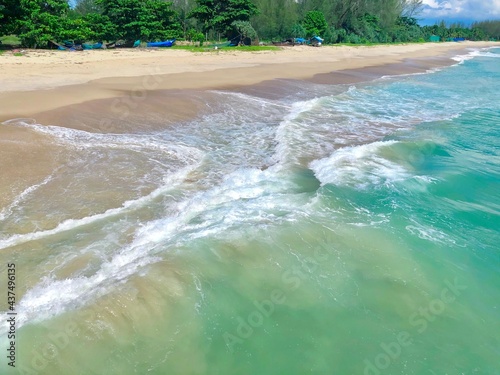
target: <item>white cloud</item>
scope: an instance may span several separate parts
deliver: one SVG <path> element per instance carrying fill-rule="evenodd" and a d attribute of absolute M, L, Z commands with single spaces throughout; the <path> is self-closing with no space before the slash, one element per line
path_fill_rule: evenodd
<path fill-rule="evenodd" d="M 431 8 L 435 9 L 440 7 L 439 3 L 435 0 L 423 0 L 423 4 L 426 5 Z"/>
<path fill-rule="evenodd" d="M 498 19 L 500 18 L 500 0 L 423 0 L 424 7 L 422 15 L 423 18 L 427 18 L 444 19 L 451 18 L 455 19 L 460 18 L 471 20 Z"/>

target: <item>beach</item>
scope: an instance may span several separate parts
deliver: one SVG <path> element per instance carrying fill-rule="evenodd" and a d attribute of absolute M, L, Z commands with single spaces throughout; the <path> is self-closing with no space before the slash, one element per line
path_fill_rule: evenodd
<path fill-rule="evenodd" d="M 319 74 L 377 66 L 373 76 L 420 72 L 424 72 L 428 69 L 453 63 L 449 58 L 461 50 L 496 45 L 492 42 L 469 42 L 457 43 L 435 43 L 382 46 L 326 46 L 319 48 L 299 46 L 273 51 L 244 52 L 233 50 L 194 53 L 182 50 L 154 49 L 87 51 L 80 52 L 52 51 L 28 51 L 22 56 L 6 53 L 0 56 L 1 69 L 0 74 L 0 121 L 21 117 L 29 117 L 48 110 L 98 99 L 135 95 L 143 95 L 143 91 L 158 90 L 212 89 L 234 88 L 274 79 L 307 79 Z M 318 78 L 328 83 L 346 83 L 360 79 L 338 76 L 334 80 L 324 77 Z M 400 64 L 409 59 L 413 60 L 411 67 Z"/>
<path fill-rule="evenodd" d="M 237 88 L 244 91 L 252 88 L 261 96 L 281 95 L 278 80 L 307 80 L 311 82 L 329 84 L 344 84 L 368 81 L 384 76 L 419 73 L 456 63 L 451 57 L 466 52 L 468 48 L 478 48 L 495 45 L 490 42 L 449 42 L 382 46 L 326 46 L 319 48 L 304 46 L 286 47 L 276 51 L 245 52 L 234 50 L 193 53 L 181 50 L 161 49 L 136 49 L 71 52 L 63 51 L 26 50 L 21 57 L 9 52 L 0 56 L 0 121 L 22 118 L 34 118 L 36 122 L 45 125 L 54 125 L 94 132 L 107 133 L 125 132 L 137 130 L 137 119 L 146 115 L 151 118 L 155 112 L 168 113 L 161 117 L 159 126 L 150 121 L 150 130 L 168 123 L 174 124 L 193 117 L 206 106 L 204 97 L 209 90 Z M 27 130 L 2 126 L 2 138 L 1 157 L 9 162 L 4 164 L 4 174 L 11 177 L 0 182 L 0 205 L 5 204 L 53 167 L 50 161 L 50 152 L 30 139 L 36 135 L 26 135 Z"/>
<path fill-rule="evenodd" d="M 16 359 L 16 369 L 0 360 L 0 373 L 49 375 L 222 374 L 421 374 L 498 373 L 500 274 L 498 251 L 500 159 L 498 121 L 499 44 L 468 42 L 379 46 L 297 46 L 274 51 L 242 52 L 235 50 L 193 53 L 180 50 L 38 51 L 0 54 L 0 273 L 5 280 L 0 292 L 0 347 Z"/>

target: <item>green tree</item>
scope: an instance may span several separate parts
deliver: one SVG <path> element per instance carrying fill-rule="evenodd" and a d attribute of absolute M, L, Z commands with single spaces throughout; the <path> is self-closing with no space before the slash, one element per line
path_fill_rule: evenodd
<path fill-rule="evenodd" d="M 195 28 L 196 24 L 195 20 L 188 15 L 195 6 L 195 0 L 173 0 L 173 8 L 177 14 L 179 23 L 180 23 L 183 31 L 183 37 L 189 40 L 192 40 L 190 34 L 192 30 L 191 29 Z"/>
<path fill-rule="evenodd" d="M 304 27 L 299 23 L 293 25 L 291 31 L 293 37 L 296 38 L 305 38 L 307 33 Z"/>
<path fill-rule="evenodd" d="M 321 11 L 308 11 L 305 16 L 302 22 L 303 27 L 306 31 L 307 36 L 319 36 L 324 35 L 325 31 L 328 29 L 328 25 L 324 15 Z"/>
<path fill-rule="evenodd" d="M 231 25 L 234 21 L 249 21 L 252 16 L 258 13 L 257 7 L 249 0 L 196 0 L 197 6 L 191 11 L 190 16 L 197 19 L 202 25 L 204 32 L 213 29 L 220 33 L 224 33 L 228 35 L 232 32 L 233 28 Z"/>
<path fill-rule="evenodd" d="M 102 14 L 103 12 L 103 8 L 100 3 L 96 0 L 78 0 L 75 7 L 74 8 L 74 12 L 79 15 L 83 16 L 89 14 Z"/>
<path fill-rule="evenodd" d="M 423 0 L 400 0 L 401 16 L 406 17 L 413 18 L 417 16 L 422 12 L 424 4 L 423 5 Z"/>
<path fill-rule="evenodd" d="M 21 12 L 20 2 L 17 0 L 3 0 L 0 6 L 0 35 L 6 35 L 10 34 L 14 32 L 16 27 L 16 22 L 21 16 Z"/>
<path fill-rule="evenodd" d="M 295 0 L 275 0 L 271 1 L 267 0 L 255 0 L 255 3 L 259 10 L 259 14 L 251 18 L 251 21 L 260 37 L 264 37 L 270 39 L 285 39 L 295 35 L 292 30 L 293 26 L 298 23 L 299 19 L 298 11 L 299 7 Z"/>
<path fill-rule="evenodd" d="M 89 32 L 86 39 L 96 41 L 109 41 L 116 40 L 117 30 L 116 25 L 113 24 L 109 18 L 110 17 L 97 13 L 89 13 L 82 17 L 82 19 L 86 24 L 89 30 Z"/>
<path fill-rule="evenodd" d="M 186 32 L 186 36 L 187 40 L 194 42 L 199 42 L 199 45 L 202 46 L 205 40 L 205 35 L 202 33 L 194 29 L 191 29 Z"/>
<path fill-rule="evenodd" d="M 241 37 L 242 40 L 249 38 L 253 41 L 253 40 L 257 39 L 257 33 L 253 27 L 252 26 L 250 22 L 246 21 L 234 21 L 231 25 L 235 30 L 237 34 Z"/>
<path fill-rule="evenodd" d="M 490 20 L 488 21 L 484 21 L 473 23 L 471 28 L 476 29 L 475 34 L 480 38 L 485 39 L 489 39 L 491 38 L 496 40 L 500 40 L 500 20 Z"/>
<path fill-rule="evenodd" d="M 181 29 L 177 19 L 176 14 L 171 7 L 172 3 L 161 0 L 97 0 L 97 4 L 103 8 L 103 15 L 109 18 L 116 28 L 116 34 L 115 39 L 120 39 L 130 41 L 139 39 L 146 40 L 154 40 L 178 37 L 181 33 Z"/>
<path fill-rule="evenodd" d="M 37 47 L 45 44 L 49 41 L 55 39 L 59 39 L 65 30 L 67 17 L 69 6 L 66 0 L 22 0 L 19 2 L 20 10 L 19 16 L 16 21 L 14 29 L 20 38 L 23 45 L 31 47 Z"/>

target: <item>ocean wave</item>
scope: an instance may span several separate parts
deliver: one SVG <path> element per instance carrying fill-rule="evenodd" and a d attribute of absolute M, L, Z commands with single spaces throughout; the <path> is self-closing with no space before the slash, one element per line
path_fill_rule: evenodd
<path fill-rule="evenodd" d="M 385 148 L 397 144 L 397 141 L 382 141 L 358 146 L 348 147 L 342 148 L 336 151 L 329 157 L 311 162 L 310 167 L 322 185 L 331 184 L 339 186 L 354 186 L 360 189 L 364 189 L 370 186 L 390 184 L 411 177 L 409 171 L 402 166 L 379 155 L 380 151 Z"/>
<path fill-rule="evenodd" d="M 68 219 L 62 222 L 54 228 L 49 230 L 40 231 L 24 234 L 15 234 L 0 240 L 0 250 L 32 241 L 37 240 L 79 228 L 115 216 L 123 214 L 127 212 L 135 210 L 144 206 L 169 191 L 175 188 L 185 180 L 188 174 L 199 166 L 199 163 L 196 163 L 180 170 L 164 179 L 164 184 L 147 195 L 134 200 L 130 200 L 123 203 L 122 207 L 109 209 L 102 213 L 78 219 Z"/>
<path fill-rule="evenodd" d="M 458 62 L 458 64 L 462 64 L 466 61 L 479 57 L 485 57 L 496 58 L 500 57 L 500 54 L 488 51 L 488 49 L 482 49 L 480 50 L 474 50 L 465 55 L 457 55 L 452 57 L 451 59 Z"/>
<path fill-rule="evenodd" d="M 409 233 L 420 238 L 420 239 L 440 244 L 452 246 L 456 244 L 455 240 L 445 233 L 431 226 L 424 225 L 413 220 L 413 225 L 407 225 L 405 228 Z"/>
<path fill-rule="evenodd" d="M 144 223 L 136 229 L 133 241 L 113 255 L 91 276 L 68 278 L 64 280 L 58 280 L 48 277 L 27 292 L 18 304 L 18 328 L 29 322 L 38 322 L 58 315 L 70 308 L 80 307 L 108 293 L 116 283 L 129 277 L 145 266 L 160 260 L 159 255 L 169 246 L 178 246 L 200 238 L 225 235 L 244 226 L 255 228 L 261 225 L 275 224 L 283 219 L 294 220 L 286 215 L 301 213 L 296 207 L 302 207 L 308 199 L 297 193 L 297 184 L 281 175 L 279 169 L 272 167 L 264 171 L 257 169 L 240 169 L 227 176 L 221 184 L 206 191 L 199 192 L 171 206 L 167 216 Z M 166 191 L 160 189 L 147 196 L 135 201 L 128 202 L 121 208 L 109 210 L 105 213 L 78 220 L 65 221 L 53 230 L 14 237 L 0 243 L 1 248 L 69 230 L 142 206 L 148 201 Z"/>
<path fill-rule="evenodd" d="M 27 188 L 16 197 L 8 206 L 3 208 L 0 212 L 0 221 L 2 221 L 12 214 L 13 210 L 21 204 L 25 199 L 39 188 L 47 184 L 54 178 L 54 174 L 50 174 L 52 175 L 47 176 L 43 181 L 38 184 L 33 185 Z"/>
<path fill-rule="evenodd" d="M 306 138 L 307 140 L 306 133 L 308 129 L 297 122 L 301 115 L 314 110 L 320 103 L 321 98 L 316 98 L 311 100 L 293 103 L 290 112 L 285 116 L 283 120 L 277 128 L 275 138 L 277 142 L 277 146 L 273 158 L 276 162 L 282 164 L 286 163 L 297 164 L 300 156 L 300 150 L 303 149 L 303 143 Z"/>

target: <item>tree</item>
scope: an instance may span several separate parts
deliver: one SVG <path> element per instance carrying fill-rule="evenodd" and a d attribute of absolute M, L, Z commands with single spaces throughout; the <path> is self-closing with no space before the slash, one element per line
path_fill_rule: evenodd
<path fill-rule="evenodd" d="M 19 0 L 3 0 L 0 6 L 0 35 L 7 35 L 13 33 L 16 26 L 16 21 L 20 18 L 21 14 L 21 9 Z"/>
<path fill-rule="evenodd" d="M 324 15 L 321 11 L 308 11 L 305 16 L 302 22 L 303 27 L 306 31 L 307 36 L 319 36 L 324 35 L 325 31 L 329 28 Z"/>
<path fill-rule="evenodd" d="M 35 47 L 46 44 L 49 40 L 59 39 L 64 32 L 69 6 L 67 0 L 19 0 L 20 11 L 17 20 L 15 20 L 14 31 L 20 38 L 22 44 L 26 46 Z"/>
<path fill-rule="evenodd" d="M 195 28 L 196 21 L 189 16 L 190 11 L 194 8 L 195 3 L 194 0 L 173 0 L 173 8 L 177 14 L 179 21 L 183 30 L 183 34 L 185 39 L 191 40 L 189 33 L 191 33 L 191 29 Z"/>
<path fill-rule="evenodd" d="M 103 12 L 103 8 L 100 3 L 96 0 L 78 0 L 74 9 L 74 12 L 79 15 L 83 16 L 89 14 L 102 14 Z"/>
<path fill-rule="evenodd" d="M 257 14 L 258 11 L 256 6 L 249 0 L 196 0 L 197 7 L 192 10 L 189 16 L 195 18 L 202 23 L 202 27 L 205 32 L 214 29 L 218 32 L 228 35 L 233 29 L 231 25 L 234 21 L 249 21 L 250 17 Z"/>
<path fill-rule="evenodd" d="M 294 24 L 292 27 L 291 32 L 293 37 L 296 38 L 305 38 L 307 33 L 302 24 Z"/>
<path fill-rule="evenodd" d="M 127 41 L 131 41 L 139 39 L 146 40 L 154 40 L 178 37 L 182 32 L 175 13 L 171 8 L 172 3 L 161 0 L 97 0 L 97 4 L 102 7 L 104 16 L 108 17 L 111 22 L 115 25 L 116 29 L 115 39 L 122 39 Z"/>
<path fill-rule="evenodd" d="M 257 39 L 257 33 L 253 27 L 252 26 L 250 22 L 246 21 L 234 21 L 231 25 L 234 29 L 242 41 L 243 41 L 248 38 L 252 41 L 256 39 Z"/>
<path fill-rule="evenodd" d="M 367 13 L 362 16 L 358 17 L 354 26 L 355 34 L 359 36 L 365 40 L 363 41 L 374 42 L 380 42 L 379 37 L 381 33 L 382 29 L 380 25 L 380 18 L 372 14 Z"/>
<path fill-rule="evenodd" d="M 492 20 L 488 21 L 484 21 L 473 23 L 472 26 L 473 29 L 477 29 L 475 33 L 478 37 L 483 34 L 482 40 L 483 39 L 493 38 L 497 40 L 500 39 L 500 20 Z"/>
<path fill-rule="evenodd" d="M 82 20 L 88 25 L 89 33 L 87 39 L 95 41 L 101 41 L 105 40 L 109 41 L 116 40 L 117 30 L 116 26 L 112 23 L 108 16 L 96 13 L 89 13 L 82 17 Z"/>
<path fill-rule="evenodd" d="M 275 0 L 271 1 L 267 0 L 254 0 L 256 5 L 259 10 L 259 14 L 251 18 L 252 25 L 256 28 L 257 33 L 262 37 L 282 39 L 289 38 L 295 34 L 292 30 L 293 26 L 301 19 L 298 12 L 299 4 L 294 0 Z"/>
<path fill-rule="evenodd" d="M 422 12 L 423 6 L 423 0 L 400 0 L 401 16 L 404 17 L 413 18 L 417 16 Z"/>

